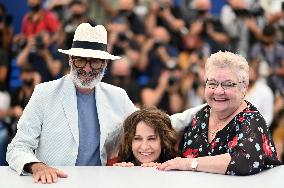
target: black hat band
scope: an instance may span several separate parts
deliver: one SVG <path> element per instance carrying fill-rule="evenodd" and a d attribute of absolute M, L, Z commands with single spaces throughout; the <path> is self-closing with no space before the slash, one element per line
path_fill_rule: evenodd
<path fill-rule="evenodd" d="M 73 41 L 72 46 L 72 48 L 77 48 L 90 49 L 95 50 L 106 51 L 107 53 L 107 45 L 102 43 L 95 42 L 81 41 Z"/>

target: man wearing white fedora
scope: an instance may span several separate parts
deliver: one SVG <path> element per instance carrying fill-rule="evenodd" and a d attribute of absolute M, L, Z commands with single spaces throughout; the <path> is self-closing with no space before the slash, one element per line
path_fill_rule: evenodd
<path fill-rule="evenodd" d="M 66 178 L 66 174 L 56 169 L 48 166 L 92 166 L 105 165 L 108 157 L 112 156 L 115 149 L 115 144 L 121 131 L 123 120 L 136 109 L 123 89 L 107 84 L 100 82 L 102 78 L 107 64 L 107 60 L 113 60 L 121 58 L 107 53 L 107 30 L 101 25 L 93 27 L 85 22 L 77 27 L 73 41 L 72 48 L 68 50 L 60 50 L 58 51 L 69 55 L 69 62 L 71 69 L 70 73 L 60 79 L 50 82 L 43 83 L 36 86 L 32 96 L 19 121 L 17 133 L 15 137 L 9 145 L 7 151 L 7 160 L 11 168 L 15 169 L 19 175 L 28 172 L 33 174 L 35 181 L 40 181 L 43 183 L 51 183 L 57 181 L 57 176 Z"/>
<path fill-rule="evenodd" d="M 122 131 L 122 124 L 125 118 L 137 109 L 130 100 L 123 89 L 101 82 L 108 60 L 113 60 L 121 58 L 107 53 L 107 32 L 105 28 L 100 25 L 93 27 L 87 23 L 82 23 L 76 29 L 73 41 L 72 48 L 68 50 L 58 50 L 61 52 L 69 55 L 69 62 L 71 70 L 69 74 L 57 80 L 40 84 L 35 87 L 33 94 L 20 119 L 17 126 L 18 127 L 17 134 L 7 148 L 7 161 L 12 169 L 16 170 L 18 174 L 25 174 L 32 173 L 34 178 L 35 182 L 49 183 L 53 183 L 57 181 L 58 177 L 67 177 L 67 174 L 57 169 L 49 166 L 95 166 L 106 165 L 107 160 L 116 154 L 119 135 Z M 200 108 L 190 110 L 190 113 L 172 116 L 172 121 L 177 130 L 187 126 L 192 117 Z"/>

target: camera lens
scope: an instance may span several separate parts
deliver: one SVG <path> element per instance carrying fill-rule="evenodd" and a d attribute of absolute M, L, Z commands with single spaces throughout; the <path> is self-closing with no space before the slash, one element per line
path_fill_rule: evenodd
<path fill-rule="evenodd" d="M 35 40 L 35 44 L 38 49 L 43 49 L 44 47 L 44 43 L 42 38 L 39 34 L 39 36 L 36 36 Z"/>
<path fill-rule="evenodd" d="M 171 75 L 168 81 L 169 86 L 172 86 L 176 83 L 177 79 L 176 77 L 172 75 L 172 77 Z"/>
<path fill-rule="evenodd" d="M 128 38 L 126 34 L 124 33 L 120 33 L 118 34 L 118 38 L 120 41 L 124 41 L 128 40 Z"/>

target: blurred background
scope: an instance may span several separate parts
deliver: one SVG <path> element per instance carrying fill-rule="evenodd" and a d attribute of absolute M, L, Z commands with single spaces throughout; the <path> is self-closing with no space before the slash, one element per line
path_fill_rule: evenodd
<path fill-rule="evenodd" d="M 121 56 L 121 59 L 109 63 L 104 79 L 105 82 L 124 88 L 135 105 L 139 107 L 144 104 L 155 105 L 169 114 L 177 113 L 204 103 L 204 64 L 211 53 L 227 50 L 240 54 L 247 58 L 250 66 L 250 86 L 246 98 L 256 106 L 264 117 L 273 135 L 279 157 L 282 160 L 284 144 L 284 0 L 115 0 L 0 0 L 0 165 L 6 165 L 5 154 L 7 145 L 16 133 L 17 122 L 30 98 L 36 84 L 60 78 L 69 72 L 68 57 L 58 53 L 57 48 L 67 49 L 71 47 L 75 29 L 80 23 L 87 22 L 94 26 L 100 24 L 106 26 L 108 33 L 108 49 L 112 54 Z"/>

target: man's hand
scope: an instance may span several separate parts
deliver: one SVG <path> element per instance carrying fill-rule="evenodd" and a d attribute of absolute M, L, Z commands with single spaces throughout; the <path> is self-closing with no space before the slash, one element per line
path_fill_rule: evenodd
<path fill-rule="evenodd" d="M 55 168 L 50 167 L 42 163 L 35 163 L 31 165 L 31 170 L 34 180 L 35 184 L 36 183 L 40 182 L 44 184 L 47 183 L 49 184 L 54 183 L 58 181 L 58 177 L 62 178 L 66 178 L 69 176 L 63 172 Z"/>

